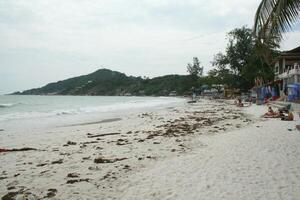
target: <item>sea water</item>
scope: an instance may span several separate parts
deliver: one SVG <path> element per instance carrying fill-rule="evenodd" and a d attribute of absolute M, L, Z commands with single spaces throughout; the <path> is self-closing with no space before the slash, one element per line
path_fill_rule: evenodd
<path fill-rule="evenodd" d="M 180 98 L 168 97 L 135 97 L 113 96 L 36 96 L 30 95 L 26 96 L 22 95 L 0 95 L 0 129 L 13 131 L 14 130 L 40 128 L 48 127 L 67 126 L 71 124 L 90 122 L 97 120 L 103 120 L 114 117 L 120 117 L 129 112 L 133 112 L 133 111 L 153 109 L 165 106 L 171 106 L 184 100 Z"/>

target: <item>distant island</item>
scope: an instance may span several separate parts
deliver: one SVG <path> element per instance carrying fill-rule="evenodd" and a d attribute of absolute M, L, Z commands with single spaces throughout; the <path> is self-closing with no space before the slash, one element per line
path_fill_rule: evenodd
<path fill-rule="evenodd" d="M 92 73 L 72 78 L 48 84 L 42 87 L 13 93 L 12 95 L 89 95 L 118 96 L 158 96 L 181 95 L 187 94 L 194 85 L 194 82 L 189 75 L 169 75 L 152 78 L 147 78 L 128 76 L 126 74 L 106 69 L 100 69 Z"/>

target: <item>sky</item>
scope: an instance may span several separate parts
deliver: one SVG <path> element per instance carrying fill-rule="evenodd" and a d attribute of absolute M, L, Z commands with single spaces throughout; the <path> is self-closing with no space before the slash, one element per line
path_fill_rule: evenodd
<path fill-rule="evenodd" d="M 226 35 L 230 30 L 245 25 L 251 28 L 253 24 L 253 18 L 260 0 L 130 0 L 29 0 L 0 0 L 0 94 L 4 94 L 43 86 L 48 83 L 93 72 L 101 68 L 107 68 L 125 73 L 129 75 L 154 77 L 169 74 L 187 74 L 186 66 L 195 56 L 199 58 L 206 72 L 212 69 L 211 64 L 214 55 L 225 50 L 227 42 Z M 300 29 L 298 25 L 293 32 L 286 35 L 281 47 L 282 50 L 288 50 L 300 45 Z"/>

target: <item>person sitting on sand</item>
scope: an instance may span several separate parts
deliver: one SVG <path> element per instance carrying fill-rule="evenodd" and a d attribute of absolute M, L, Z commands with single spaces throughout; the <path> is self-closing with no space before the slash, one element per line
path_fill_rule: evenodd
<path fill-rule="evenodd" d="M 271 106 L 268 107 L 268 112 L 263 115 L 263 117 L 272 117 L 276 115 L 276 111 L 275 113 Z"/>
<path fill-rule="evenodd" d="M 236 105 L 239 107 L 244 107 L 244 103 L 243 105 L 241 98 L 238 98 L 238 101 Z"/>
<path fill-rule="evenodd" d="M 294 119 L 293 113 L 291 111 L 290 113 L 289 111 L 288 116 L 285 116 L 281 118 L 281 120 L 286 121 L 293 121 Z"/>
<path fill-rule="evenodd" d="M 285 116 L 283 112 L 283 111 L 278 109 L 278 113 L 277 111 L 278 115 L 278 117 L 281 118 Z"/>

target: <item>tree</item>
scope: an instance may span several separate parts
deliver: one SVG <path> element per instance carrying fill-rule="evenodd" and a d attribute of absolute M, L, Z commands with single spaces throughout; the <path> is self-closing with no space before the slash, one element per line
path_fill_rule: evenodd
<path fill-rule="evenodd" d="M 256 12 L 254 23 L 254 27 L 253 32 L 258 40 L 257 40 L 261 47 L 265 48 L 265 54 L 271 53 L 268 50 L 268 48 L 273 49 L 279 46 L 279 44 L 282 38 L 282 34 L 287 31 L 291 30 L 292 26 L 299 20 L 300 0 L 262 0 Z"/>
<path fill-rule="evenodd" d="M 203 67 L 200 66 L 200 62 L 198 58 L 197 57 L 193 57 L 193 64 L 188 63 L 187 68 L 187 72 L 192 76 L 198 77 L 197 76 L 201 77 L 203 74 Z"/>
<path fill-rule="evenodd" d="M 236 75 L 240 75 L 243 68 L 247 63 L 248 58 L 251 54 L 251 50 L 253 49 L 252 33 L 251 29 L 247 28 L 244 26 L 240 28 L 237 28 L 228 33 L 229 42 L 227 46 L 226 52 L 226 56 L 227 62 L 230 67 L 234 72 Z"/>
<path fill-rule="evenodd" d="M 252 34 L 252 30 L 243 26 L 243 27 L 235 29 L 228 33 L 228 43 L 224 54 L 220 53 L 215 55 L 214 59 L 212 63 L 216 68 L 215 70 L 210 72 L 209 74 L 214 76 L 219 83 L 242 89 L 247 90 L 254 85 L 254 81 L 257 76 L 263 77 L 266 80 L 270 80 L 273 76 L 272 70 L 260 54 L 257 54 L 258 48 L 255 37 L 254 38 Z"/>
<path fill-rule="evenodd" d="M 244 67 L 247 65 L 249 58 L 253 53 L 253 49 L 255 44 L 252 37 L 252 33 L 251 29 L 247 28 L 244 25 L 243 27 L 234 29 L 227 34 L 228 38 L 228 43 L 225 52 L 225 54 L 219 53 L 215 55 L 212 64 L 219 69 L 219 70 L 224 71 L 224 69 L 229 69 L 230 71 L 229 72 L 239 76 L 241 76 Z"/>
<path fill-rule="evenodd" d="M 259 50 L 258 52 L 270 66 L 274 59 L 274 50 L 278 48 L 284 32 L 291 30 L 292 26 L 299 20 L 300 0 L 262 0 L 256 12 L 254 23 L 254 27 L 253 32 L 257 40 L 257 46 Z"/>

